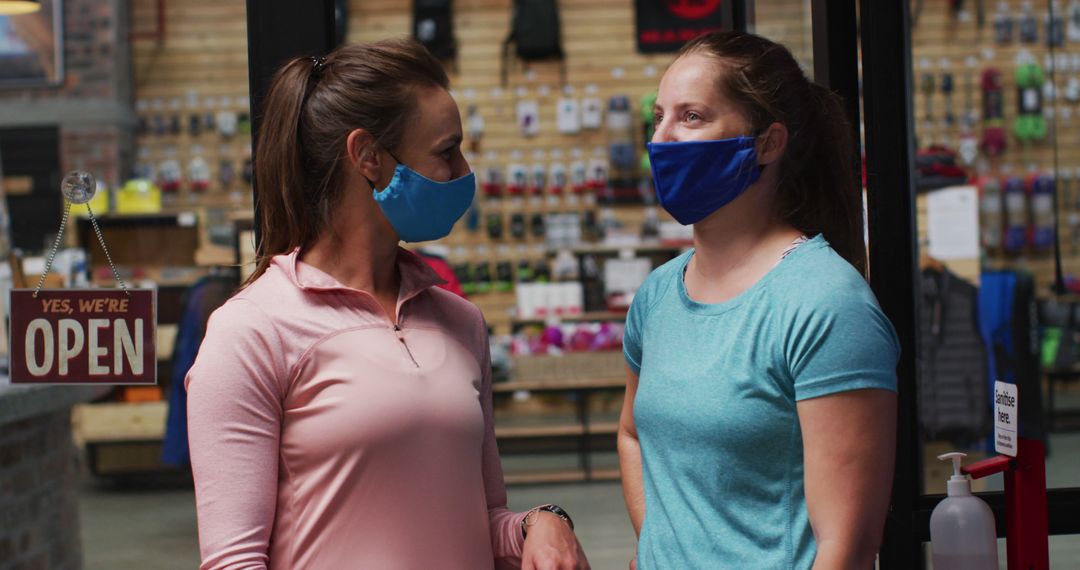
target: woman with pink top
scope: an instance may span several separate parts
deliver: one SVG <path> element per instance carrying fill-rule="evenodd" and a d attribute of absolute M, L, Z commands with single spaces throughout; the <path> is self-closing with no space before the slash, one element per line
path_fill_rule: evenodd
<path fill-rule="evenodd" d="M 243 289 L 213 314 L 197 359 L 187 378 L 190 437 L 203 569 L 276 569 L 470 570 L 511 567 L 542 570 L 589 569 L 567 513 L 552 504 L 521 513 L 509 512 L 492 422 L 491 381 L 486 325 L 477 307 L 435 286 L 442 281 L 420 258 L 398 246 L 399 240 L 414 242 L 443 238 L 471 203 L 476 182 L 460 149 L 462 125 L 442 65 L 411 39 L 342 47 L 325 58 L 294 58 L 278 72 L 268 95 L 255 159 L 262 243 L 256 270 Z"/>

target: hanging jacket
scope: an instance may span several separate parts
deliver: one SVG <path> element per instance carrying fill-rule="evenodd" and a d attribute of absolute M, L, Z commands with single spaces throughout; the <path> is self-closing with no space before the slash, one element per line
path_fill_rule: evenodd
<path fill-rule="evenodd" d="M 920 306 L 920 346 L 918 398 L 920 424 L 927 439 L 946 439 L 957 445 L 968 445 L 986 436 L 991 428 L 992 412 L 988 404 L 987 352 L 980 336 L 977 315 L 979 289 L 946 270 L 926 269 L 921 274 L 922 302 Z"/>

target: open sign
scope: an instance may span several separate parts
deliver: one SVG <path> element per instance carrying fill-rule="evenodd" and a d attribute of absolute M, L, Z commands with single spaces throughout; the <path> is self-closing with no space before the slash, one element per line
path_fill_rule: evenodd
<path fill-rule="evenodd" d="M 130 290 L 130 295 L 122 291 L 110 290 L 41 290 L 35 299 L 33 290 L 12 290 L 11 295 L 10 360 L 10 376 L 12 384 L 156 384 L 156 290 Z"/>

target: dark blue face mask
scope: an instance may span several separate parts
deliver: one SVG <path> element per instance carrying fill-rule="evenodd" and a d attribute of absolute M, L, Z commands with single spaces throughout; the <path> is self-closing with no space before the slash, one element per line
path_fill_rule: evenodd
<path fill-rule="evenodd" d="M 745 136 L 718 140 L 659 143 L 647 143 L 655 190 L 662 207 L 683 225 L 695 224 L 737 198 L 760 177 L 761 169 L 756 160 L 755 137 Z"/>

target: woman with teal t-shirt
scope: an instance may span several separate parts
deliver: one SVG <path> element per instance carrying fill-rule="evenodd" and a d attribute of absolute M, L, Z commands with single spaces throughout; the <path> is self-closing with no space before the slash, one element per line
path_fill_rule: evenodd
<path fill-rule="evenodd" d="M 807 80 L 787 48 L 757 36 L 733 31 L 704 34 L 686 45 L 661 79 L 655 110 L 656 132 L 648 148 L 659 202 L 680 223 L 694 226 L 694 248 L 654 271 L 635 296 L 627 321 L 624 349 L 630 371 L 618 440 L 625 498 L 639 541 L 635 563 L 640 570 L 751 568 L 871 568 L 880 542 L 889 500 L 894 458 L 898 340 L 862 275 L 866 265 L 860 194 L 853 171 L 851 130 L 837 95 Z"/>

